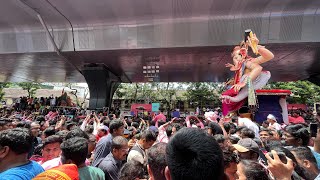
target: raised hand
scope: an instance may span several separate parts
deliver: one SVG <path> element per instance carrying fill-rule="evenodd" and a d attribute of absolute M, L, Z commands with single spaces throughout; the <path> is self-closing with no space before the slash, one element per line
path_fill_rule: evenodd
<path fill-rule="evenodd" d="M 272 150 L 271 152 L 274 158 L 271 158 L 268 153 L 266 154 L 265 155 L 268 161 L 268 168 L 276 179 L 283 180 L 291 180 L 291 176 L 293 172 L 294 169 L 293 162 L 291 159 L 287 158 L 287 163 L 285 164 L 281 161 L 276 151 Z"/>
<path fill-rule="evenodd" d="M 245 88 L 246 83 L 242 82 L 243 83 L 238 83 L 232 86 L 231 88 L 235 88 L 233 89 L 237 92 L 240 91 L 244 86 Z"/>
<path fill-rule="evenodd" d="M 233 64 L 228 63 L 224 65 L 226 66 L 224 67 L 230 68 L 231 71 L 236 71 L 237 69 Z"/>

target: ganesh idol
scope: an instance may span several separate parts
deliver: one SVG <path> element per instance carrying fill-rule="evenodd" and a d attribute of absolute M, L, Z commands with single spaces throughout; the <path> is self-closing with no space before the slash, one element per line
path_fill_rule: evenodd
<path fill-rule="evenodd" d="M 245 104 L 245 103 L 248 98 L 249 106 L 253 101 L 257 101 L 253 90 L 260 89 L 266 85 L 271 76 L 270 71 L 263 71 L 261 64 L 265 63 L 274 58 L 273 53 L 263 46 L 259 45 L 259 41 L 255 34 L 253 34 L 249 37 L 248 37 L 246 42 L 241 42 L 240 45 L 235 47 L 232 52 L 231 56 L 233 60 L 233 64 L 227 63 L 225 66 L 235 73 L 234 78 L 227 83 L 228 87 L 226 91 L 222 93 L 222 103 L 223 115 L 225 116 L 229 113 L 236 111 Z M 248 47 L 251 47 L 254 53 L 259 54 L 259 56 L 255 58 L 248 56 Z"/>

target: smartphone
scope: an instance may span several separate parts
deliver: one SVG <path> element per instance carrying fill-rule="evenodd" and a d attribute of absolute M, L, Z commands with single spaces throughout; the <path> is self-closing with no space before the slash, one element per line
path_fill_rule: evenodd
<path fill-rule="evenodd" d="M 309 125 L 310 129 L 311 138 L 312 137 L 316 137 L 317 136 L 317 132 L 318 124 L 316 123 L 310 123 L 310 127 Z"/>
<path fill-rule="evenodd" d="M 287 159 L 285 153 L 283 152 L 277 152 L 278 155 L 281 161 L 286 164 L 287 163 Z M 270 152 L 268 152 L 268 155 L 273 159 L 274 159 L 273 154 Z"/>
<path fill-rule="evenodd" d="M 252 32 L 252 30 L 250 29 L 246 29 L 244 35 L 244 41 L 247 41 L 248 37 L 250 37 L 250 32 Z"/>

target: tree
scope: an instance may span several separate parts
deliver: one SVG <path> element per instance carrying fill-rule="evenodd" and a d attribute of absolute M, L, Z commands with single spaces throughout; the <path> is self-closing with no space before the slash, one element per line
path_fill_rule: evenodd
<path fill-rule="evenodd" d="M 312 105 L 316 102 L 320 102 L 320 87 L 308 81 L 296 81 L 294 82 L 272 82 L 268 84 L 265 88 L 266 89 L 284 89 L 291 90 L 292 94 L 292 95 L 287 98 L 288 103 L 296 103 L 303 104 Z"/>
<path fill-rule="evenodd" d="M 40 89 L 41 84 L 33 82 L 22 82 L 17 84 L 24 90 L 27 90 L 28 94 L 29 99 L 30 97 L 34 97 L 37 90 Z"/>
<path fill-rule="evenodd" d="M 3 91 L 3 89 L 9 86 L 11 84 L 7 82 L 0 82 L 0 100 L 3 100 L 3 98 L 5 94 Z"/>
<path fill-rule="evenodd" d="M 135 103 L 138 99 L 138 93 L 141 89 L 140 85 L 137 83 L 131 83 L 133 84 L 125 83 L 121 83 L 117 89 L 114 94 L 114 98 L 121 98 L 133 100 Z"/>
<path fill-rule="evenodd" d="M 170 110 L 174 108 L 172 107 L 174 98 L 176 99 L 174 100 L 179 100 L 181 97 L 177 95 L 177 90 L 181 88 L 181 83 L 180 85 L 179 83 L 177 87 L 175 87 L 174 83 L 167 82 L 168 83 L 153 83 L 153 85 L 156 89 L 154 96 L 155 101 L 159 101 L 164 103 L 167 111 L 167 116 L 170 117 Z M 175 83 L 176 84 L 178 83 Z"/>
<path fill-rule="evenodd" d="M 184 95 L 190 102 L 197 106 L 204 107 L 209 101 L 209 103 L 212 102 L 212 105 L 219 106 L 221 103 L 219 99 L 219 97 L 222 91 L 222 84 L 216 83 L 207 83 L 197 82 L 195 83 L 189 83 L 185 94 Z"/>
<path fill-rule="evenodd" d="M 131 99 L 135 103 L 139 100 L 144 100 L 145 103 L 160 102 L 162 102 L 164 106 L 162 106 L 162 108 L 166 108 L 168 110 L 172 109 L 172 104 L 174 99 L 176 100 L 182 98 L 177 95 L 177 90 L 181 88 L 181 84 L 175 83 L 171 83 L 167 82 L 169 83 L 145 83 L 121 84 L 116 91 L 114 97 L 115 98 Z"/>

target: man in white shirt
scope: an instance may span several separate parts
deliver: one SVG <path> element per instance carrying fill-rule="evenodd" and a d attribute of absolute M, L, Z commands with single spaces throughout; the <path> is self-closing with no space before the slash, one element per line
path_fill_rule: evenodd
<path fill-rule="evenodd" d="M 258 125 L 251 120 L 251 113 L 249 113 L 249 109 L 247 107 L 243 107 L 239 109 L 239 113 L 240 117 L 238 119 L 238 126 L 244 126 L 254 131 L 256 139 L 257 138 L 259 138 L 259 129 Z"/>
<path fill-rule="evenodd" d="M 254 131 L 256 139 L 257 138 L 259 138 L 259 128 L 251 119 L 247 118 L 240 118 L 239 116 L 238 121 L 238 125 L 240 126 L 244 126 Z"/>
<path fill-rule="evenodd" d="M 281 130 L 281 125 L 277 123 L 277 121 L 274 115 L 270 114 L 267 116 L 267 120 L 269 123 L 269 127 L 267 128 L 277 130 Z"/>
<path fill-rule="evenodd" d="M 132 147 L 128 155 L 127 160 L 128 161 L 133 161 L 131 160 L 137 161 L 146 166 L 147 164 L 146 150 L 150 148 L 153 145 L 157 138 L 156 134 L 152 131 L 148 129 L 141 133 L 141 137 L 139 141 Z"/>

